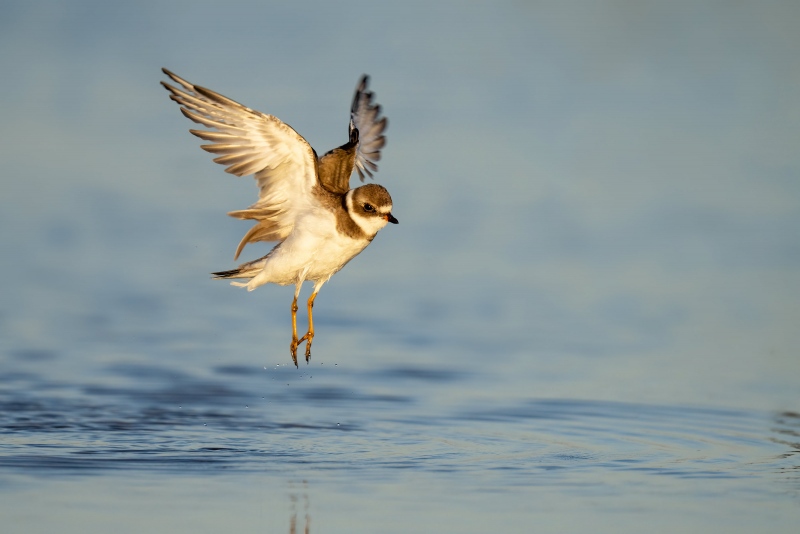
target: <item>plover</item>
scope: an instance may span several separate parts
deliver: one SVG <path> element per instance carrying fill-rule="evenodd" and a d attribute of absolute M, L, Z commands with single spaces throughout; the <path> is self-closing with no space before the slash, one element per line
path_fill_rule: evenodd
<path fill-rule="evenodd" d="M 372 178 L 386 140 L 383 134 L 387 121 L 368 87 L 368 76 L 363 76 L 357 85 L 350 112 L 349 141 L 319 157 L 309 143 L 291 127 L 274 116 L 251 109 L 213 91 L 190 83 L 166 69 L 161 70 L 180 87 L 161 82 L 187 118 L 210 129 L 190 130 L 192 134 L 211 143 L 200 146 L 204 151 L 220 155 L 212 161 L 226 166 L 226 172 L 239 176 L 253 175 L 259 188 L 259 200 L 247 209 L 229 212 L 232 217 L 257 221 L 239 243 L 234 256 L 235 261 L 247 244 L 258 241 L 279 241 L 266 256 L 240 265 L 235 269 L 212 273 L 216 279 L 245 279 L 249 282 L 230 282 L 251 291 L 264 284 L 295 285 L 294 299 L 291 307 L 292 339 L 290 346 L 292 360 L 297 366 L 297 348 L 304 340 L 306 344 L 305 356 L 308 363 L 314 334 L 312 308 L 320 288 L 339 270 L 366 247 L 387 223 L 399 223 L 392 213 L 392 198 L 382 185 L 368 184 L 350 190 L 349 182 L 354 169 L 363 183 L 365 175 Z M 307 303 L 309 327 L 305 335 L 297 338 L 297 301 L 302 285 L 307 280 L 315 283 Z"/>

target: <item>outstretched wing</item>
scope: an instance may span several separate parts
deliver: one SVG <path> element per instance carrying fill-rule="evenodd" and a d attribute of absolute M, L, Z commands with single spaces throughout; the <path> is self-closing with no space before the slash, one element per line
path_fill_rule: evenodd
<path fill-rule="evenodd" d="M 227 166 L 226 172 L 239 176 L 254 175 L 259 189 L 259 200 L 247 209 L 228 213 L 233 217 L 259 221 L 242 239 L 236 252 L 235 259 L 247 243 L 257 241 L 273 241 L 285 239 L 291 231 L 298 214 L 315 201 L 311 191 L 318 183 L 316 154 L 306 140 L 288 125 L 277 118 L 246 107 L 211 90 L 191 84 L 166 69 L 162 69 L 180 88 L 161 82 L 170 93 L 170 98 L 181 106 L 181 112 L 189 119 L 210 129 L 190 130 L 192 134 L 211 143 L 200 146 L 208 152 L 220 155 L 212 161 Z"/>
<path fill-rule="evenodd" d="M 377 163 L 381 157 L 380 149 L 387 143 L 383 133 L 387 125 L 387 118 L 381 116 L 381 106 L 373 102 L 374 95 L 368 88 L 369 77 L 365 74 L 360 80 L 353 99 L 349 127 L 349 142 L 325 154 L 320 160 L 319 180 L 326 189 L 339 193 L 346 193 L 349 189 L 350 176 L 355 168 L 363 183 L 366 174 L 371 177 L 378 170 Z"/>
<path fill-rule="evenodd" d="M 373 103 L 374 94 L 367 89 L 369 79 L 368 75 L 363 75 L 356 90 L 351 108 L 351 118 L 350 125 L 351 139 L 353 130 L 357 130 L 358 143 L 356 153 L 355 167 L 363 183 L 365 174 L 372 177 L 372 173 L 378 170 L 376 162 L 380 160 L 381 156 L 380 150 L 386 144 L 386 139 L 383 133 L 387 126 L 388 118 L 380 117 L 381 111 L 380 105 Z"/>

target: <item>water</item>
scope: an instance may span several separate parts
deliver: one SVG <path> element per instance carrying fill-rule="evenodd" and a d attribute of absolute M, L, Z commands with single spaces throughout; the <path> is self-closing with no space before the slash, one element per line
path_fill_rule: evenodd
<path fill-rule="evenodd" d="M 742 532 L 759 525 L 789 531 L 800 488 L 797 457 L 800 434 L 800 414 L 562 399 L 476 400 L 473 391 L 486 385 L 481 379 L 441 369 L 386 366 L 368 372 L 342 365 L 313 365 L 299 373 L 285 363 L 282 367 L 224 366 L 193 373 L 166 365 L 113 366 L 105 370 L 105 385 L 48 382 L 35 372 L 5 377 L 2 403 L 4 516 L 12 531 L 43 532 L 67 522 L 66 531 L 113 528 L 127 533 L 145 530 L 214 531 L 219 529 L 287 531 L 299 510 L 301 524 L 311 518 L 312 531 L 351 530 L 401 532 L 420 528 L 453 532 L 483 532 L 494 525 L 524 530 L 526 526 L 590 528 L 656 520 L 660 530 L 722 528 Z"/>
<path fill-rule="evenodd" d="M 72 383 L 45 379 L 53 361 L 44 357 L 27 371 L 3 375 L 2 418 L 3 446 L 1 459 L 4 523 L 14 532 L 44 532 L 65 524 L 60 530 L 113 529 L 123 532 L 200 530 L 291 531 L 292 523 L 309 524 L 312 532 L 348 530 L 400 532 L 418 529 L 451 532 L 483 532 L 495 526 L 522 531 L 535 524 L 544 530 L 635 526 L 643 521 L 657 522 L 657 532 L 679 529 L 749 531 L 757 526 L 788 532 L 796 516 L 800 487 L 800 413 L 529 397 L 508 401 L 491 399 L 492 385 L 481 378 L 442 368 L 379 365 L 369 370 L 318 362 L 298 371 L 286 363 L 268 368 L 239 364 L 193 370 L 167 364 L 107 366 L 96 380 Z"/>
<path fill-rule="evenodd" d="M 0 56 L 6 83 L 1 103 L 7 133 L 0 149 L 0 512 L 2 533 L 75 532 L 642 532 L 796 532 L 800 519 L 800 253 L 799 124 L 794 117 L 800 45 L 793 2 L 715 10 L 713 4 L 618 3 L 373 5 L 239 3 L 230 10 L 199 3 L 189 12 L 175 4 L 99 5 L 76 3 L 45 8 L 10 3 L 0 18 L 2 49 L 28 51 Z M 160 66 L 291 122 L 320 151 L 342 142 L 348 101 L 357 78 L 366 71 L 391 123 L 378 181 L 391 190 L 400 224 L 383 230 L 369 248 L 324 286 L 316 302 L 312 361 L 294 369 L 289 356 L 291 288 L 265 287 L 249 293 L 209 279 L 208 273 L 233 267 L 231 256 L 247 225 L 223 215 L 253 202 L 253 183 L 223 174 L 186 131 L 190 126 L 158 85 Z M 265 252 L 257 245 L 243 254 L 245 261 Z"/>

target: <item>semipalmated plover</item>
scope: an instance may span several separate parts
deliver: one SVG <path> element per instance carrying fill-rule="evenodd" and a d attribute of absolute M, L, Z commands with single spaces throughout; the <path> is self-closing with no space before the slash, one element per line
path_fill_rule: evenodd
<path fill-rule="evenodd" d="M 348 142 L 319 157 L 306 140 L 287 124 L 275 117 L 246 107 L 211 90 L 191 84 L 166 69 L 161 70 L 181 88 L 161 82 L 187 118 L 208 128 L 189 132 L 210 143 L 200 147 L 218 156 L 212 161 L 226 166 L 226 172 L 239 176 L 254 175 L 259 189 L 259 200 L 247 209 L 230 212 L 230 216 L 241 219 L 251 219 L 257 222 L 243 237 L 235 252 L 235 260 L 247 244 L 258 241 L 279 241 L 266 256 L 240 265 L 235 269 L 212 273 L 216 279 L 250 279 L 246 282 L 230 282 L 251 291 L 263 284 L 296 285 L 291 310 L 292 326 L 291 357 L 297 366 L 297 346 L 305 341 L 307 363 L 314 335 L 312 309 L 316 296 L 323 284 L 366 247 L 385 224 L 398 222 L 391 212 L 392 204 L 391 196 L 383 186 L 371 183 L 350 190 L 349 183 L 354 169 L 363 183 L 365 175 L 372 177 L 386 140 L 383 133 L 388 123 L 367 87 L 368 77 L 362 76 L 351 105 Z M 307 302 L 309 326 L 306 334 L 298 338 L 296 325 L 297 301 L 302 285 L 307 280 L 314 282 L 313 292 Z"/>

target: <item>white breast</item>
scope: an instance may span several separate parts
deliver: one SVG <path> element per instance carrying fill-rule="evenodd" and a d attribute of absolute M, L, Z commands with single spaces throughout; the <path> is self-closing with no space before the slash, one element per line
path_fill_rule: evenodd
<path fill-rule="evenodd" d="M 328 212 L 313 212 L 297 220 L 295 228 L 285 241 L 275 248 L 269 255 L 261 272 L 254 277 L 247 285 L 250 290 L 267 283 L 273 283 L 281 285 L 292 285 L 301 280 L 326 281 L 369 244 L 367 239 L 358 240 L 342 235 L 337 231 L 334 216 Z"/>

